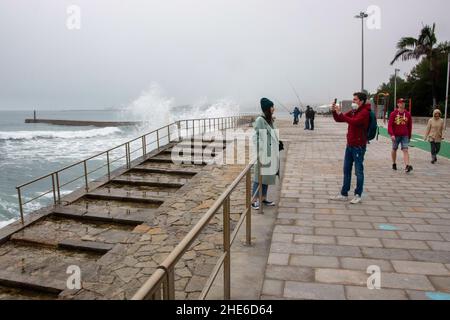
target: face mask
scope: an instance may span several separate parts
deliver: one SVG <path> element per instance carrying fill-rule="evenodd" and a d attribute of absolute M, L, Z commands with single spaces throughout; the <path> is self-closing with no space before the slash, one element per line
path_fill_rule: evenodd
<path fill-rule="evenodd" d="M 358 109 L 358 105 L 356 103 L 352 103 L 352 110 L 357 110 Z"/>

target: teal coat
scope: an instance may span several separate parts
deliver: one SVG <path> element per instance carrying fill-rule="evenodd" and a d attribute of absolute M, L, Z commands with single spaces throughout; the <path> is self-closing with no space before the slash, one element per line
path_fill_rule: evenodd
<path fill-rule="evenodd" d="M 262 183 L 266 185 L 275 185 L 276 183 L 277 174 L 279 174 L 280 165 L 279 140 L 278 131 L 274 123 L 271 127 L 264 118 L 260 115 L 253 124 L 255 131 L 253 138 L 254 150 L 257 148 L 257 142 L 259 139 L 259 150 L 261 167 Z M 253 173 L 253 181 L 259 183 L 258 174 L 259 166 L 258 163 L 254 166 Z"/>

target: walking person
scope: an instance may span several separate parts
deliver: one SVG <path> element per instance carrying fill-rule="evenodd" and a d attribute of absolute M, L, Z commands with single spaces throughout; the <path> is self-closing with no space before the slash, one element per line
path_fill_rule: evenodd
<path fill-rule="evenodd" d="M 305 113 L 305 129 L 303 130 L 310 130 L 310 117 L 311 115 L 310 110 L 310 106 L 307 106 Z"/>
<path fill-rule="evenodd" d="M 293 112 L 290 114 L 294 116 L 294 121 L 293 125 L 298 125 L 299 123 L 299 119 L 303 118 L 302 117 L 302 113 L 299 109 L 298 107 L 295 107 Z"/>
<path fill-rule="evenodd" d="M 314 131 L 315 125 L 314 127 L 315 115 L 316 113 L 313 108 L 310 108 L 310 130 Z"/>
<path fill-rule="evenodd" d="M 433 113 L 433 117 L 428 122 L 425 135 L 423 140 L 430 142 L 431 148 L 431 153 L 432 159 L 431 163 L 434 164 L 437 162 L 437 155 L 439 154 L 441 147 L 441 143 L 444 138 L 444 120 L 441 118 L 442 114 L 440 110 L 436 109 Z"/>
<path fill-rule="evenodd" d="M 398 108 L 392 112 L 389 119 L 388 130 L 389 134 L 391 137 L 393 145 L 392 148 L 392 163 L 393 161 L 392 169 L 397 172 L 397 152 L 400 145 L 404 156 L 405 170 L 406 173 L 410 173 L 414 168 L 410 165 L 409 145 L 412 135 L 412 119 L 411 115 L 405 108 L 405 100 L 400 98 L 397 102 Z"/>
<path fill-rule="evenodd" d="M 336 201 L 348 201 L 349 192 L 351 187 L 352 172 L 354 163 L 357 180 L 357 184 L 351 204 L 358 204 L 362 202 L 362 198 L 364 182 L 364 158 L 368 142 L 368 132 L 370 121 L 371 104 L 367 102 L 367 94 L 358 92 L 354 94 L 353 104 L 354 103 L 353 110 L 346 113 L 342 113 L 341 107 L 334 102 L 332 106 L 333 115 L 335 122 L 344 122 L 348 123 L 347 145 L 345 153 L 343 173 L 343 185 L 340 194 L 330 200 Z"/>
<path fill-rule="evenodd" d="M 264 205 L 272 207 L 276 204 L 273 202 L 268 200 L 268 189 L 270 185 L 275 185 L 277 176 L 279 175 L 280 165 L 280 158 L 279 153 L 281 146 L 276 126 L 274 122 L 274 114 L 275 110 L 273 102 L 266 98 L 262 98 L 261 101 L 261 107 L 263 114 L 257 118 L 254 124 L 255 134 L 253 140 L 255 146 L 259 144 L 259 151 L 258 149 L 259 160 L 255 167 L 254 172 L 252 198 L 255 199 L 258 197 L 259 179 L 258 171 L 261 173 L 262 183 L 262 201 Z M 259 210 L 260 206 L 259 200 L 253 201 L 252 199 L 252 208 L 255 210 Z"/>

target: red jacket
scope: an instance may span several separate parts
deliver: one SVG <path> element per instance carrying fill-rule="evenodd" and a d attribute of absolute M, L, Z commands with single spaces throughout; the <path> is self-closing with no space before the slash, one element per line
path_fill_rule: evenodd
<path fill-rule="evenodd" d="M 394 136 L 398 137 L 405 136 L 409 137 L 410 140 L 412 136 L 412 118 L 410 113 L 406 110 L 401 114 L 398 109 L 391 113 L 388 126 L 388 131 L 390 136 Z"/>
<path fill-rule="evenodd" d="M 371 104 L 367 104 L 360 107 L 356 110 L 350 111 L 344 114 L 338 114 L 335 112 L 333 112 L 333 116 L 336 122 L 344 122 L 348 123 L 348 127 L 347 142 L 348 146 L 355 147 L 362 147 L 367 145 L 368 141 L 368 130 L 370 119 Z"/>

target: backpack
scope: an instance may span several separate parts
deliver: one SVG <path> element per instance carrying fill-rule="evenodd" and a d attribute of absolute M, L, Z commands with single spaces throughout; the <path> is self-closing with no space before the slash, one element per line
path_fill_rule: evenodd
<path fill-rule="evenodd" d="M 374 140 L 376 137 L 378 141 L 379 129 L 375 113 L 371 110 L 370 112 L 369 121 L 368 134 L 367 132 L 368 141 Z"/>

